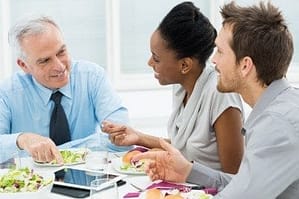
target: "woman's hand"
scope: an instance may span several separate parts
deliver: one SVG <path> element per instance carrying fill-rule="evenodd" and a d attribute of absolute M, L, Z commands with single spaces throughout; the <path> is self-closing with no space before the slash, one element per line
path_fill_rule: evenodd
<path fill-rule="evenodd" d="M 109 138 L 112 143 L 116 145 L 122 146 L 126 146 L 133 145 L 137 144 L 137 143 L 139 139 L 139 133 L 132 128 L 131 128 L 127 126 L 114 123 L 107 121 L 103 121 L 101 128 L 103 128 L 101 130 L 106 133 L 109 134 Z"/>

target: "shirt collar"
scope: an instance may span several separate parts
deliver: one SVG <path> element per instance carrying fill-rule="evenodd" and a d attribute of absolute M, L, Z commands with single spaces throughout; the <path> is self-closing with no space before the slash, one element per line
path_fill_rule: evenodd
<path fill-rule="evenodd" d="M 53 90 L 50 89 L 45 87 L 38 82 L 36 80 L 32 75 L 33 82 L 37 89 L 40 94 L 42 100 L 45 106 L 49 103 L 51 95 L 52 95 L 53 91 Z M 71 91 L 70 80 L 69 78 L 69 82 L 63 87 L 59 89 L 58 90 L 65 96 L 70 99 L 72 99 Z"/>

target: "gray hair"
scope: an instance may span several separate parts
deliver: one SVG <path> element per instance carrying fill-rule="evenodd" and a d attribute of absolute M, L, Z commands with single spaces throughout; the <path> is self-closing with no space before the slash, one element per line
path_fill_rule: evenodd
<path fill-rule="evenodd" d="M 32 17 L 20 20 L 11 28 L 8 34 L 8 40 L 10 45 L 15 49 L 17 57 L 25 59 L 26 55 L 21 46 L 22 41 L 25 37 L 30 36 L 39 35 L 43 33 L 48 29 L 48 25 L 50 24 L 54 26 L 60 31 L 60 29 L 58 25 L 49 17 L 45 16 L 41 16 L 37 17 Z"/>

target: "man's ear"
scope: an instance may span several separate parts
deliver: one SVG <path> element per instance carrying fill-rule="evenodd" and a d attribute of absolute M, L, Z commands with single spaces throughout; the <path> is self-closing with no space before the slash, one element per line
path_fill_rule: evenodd
<path fill-rule="evenodd" d="M 251 58 L 252 57 L 246 56 L 240 61 L 241 73 L 243 77 L 245 77 L 251 74 L 254 70 L 255 65 L 254 64 Z"/>
<path fill-rule="evenodd" d="M 25 73 L 30 73 L 30 71 L 26 63 L 22 60 L 18 58 L 17 61 L 17 63 L 20 67 Z"/>
<path fill-rule="evenodd" d="M 193 60 L 191 58 L 187 57 L 188 58 L 183 58 L 181 61 L 181 74 L 186 74 L 192 69 L 193 65 Z"/>

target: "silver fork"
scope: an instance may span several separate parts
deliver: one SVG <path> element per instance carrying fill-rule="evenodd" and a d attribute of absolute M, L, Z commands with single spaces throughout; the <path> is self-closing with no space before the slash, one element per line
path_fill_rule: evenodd
<path fill-rule="evenodd" d="M 129 183 L 129 184 L 140 192 L 143 192 L 147 190 L 142 188 L 141 188 L 137 186 L 132 183 Z"/>

